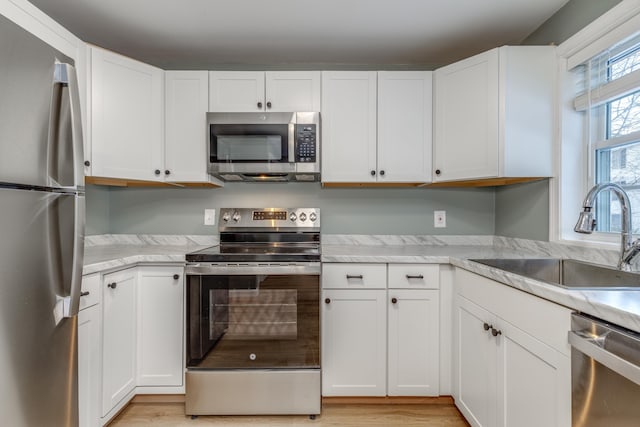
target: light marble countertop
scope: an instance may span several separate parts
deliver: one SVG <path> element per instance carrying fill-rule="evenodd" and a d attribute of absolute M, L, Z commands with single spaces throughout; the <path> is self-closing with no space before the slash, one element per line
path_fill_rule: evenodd
<path fill-rule="evenodd" d="M 561 305 L 636 331 L 640 331 L 640 289 L 636 291 L 612 290 L 571 290 L 471 261 L 475 258 L 505 258 L 550 257 L 562 255 L 542 252 L 533 247 L 516 249 L 508 246 L 477 244 L 479 245 L 443 245 L 439 246 L 403 245 L 373 245 L 369 246 L 347 245 L 322 245 L 322 262 L 386 263 L 428 263 L 451 264 Z"/>
<path fill-rule="evenodd" d="M 407 236 L 323 236 L 322 262 L 393 263 L 426 263 L 449 264 L 462 268 L 556 303 L 594 316 L 636 331 L 640 331 L 640 291 L 607 290 L 603 291 L 569 290 L 550 284 L 473 262 L 468 260 L 478 258 L 563 257 L 610 265 L 617 254 L 547 243 L 487 236 L 459 236 L 430 238 Z M 144 263 L 185 263 L 185 254 L 217 244 L 217 238 L 208 236 L 130 236 L 106 235 L 102 236 L 90 236 L 85 243 L 85 258 L 83 274 L 102 272 Z"/>
<path fill-rule="evenodd" d="M 143 235 L 139 236 L 127 235 L 104 235 L 100 236 L 88 236 L 85 240 L 83 275 L 129 267 L 141 263 L 185 263 L 185 254 L 215 245 L 218 241 L 217 237 L 201 236 L 157 236 Z"/>

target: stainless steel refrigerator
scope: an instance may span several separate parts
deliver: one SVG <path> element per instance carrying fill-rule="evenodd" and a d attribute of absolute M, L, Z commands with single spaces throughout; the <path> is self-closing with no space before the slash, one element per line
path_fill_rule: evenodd
<path fill-rule="evenodd" d="M 77 316 L 80 294 L 84 231 L 84 206 L 82 136 L 80 121 L 78 88 L 73 61 L 4 17 L 0 15 L 0 424 L 13 427 L 30 426 L 78 426 L 77 381 Z"/>

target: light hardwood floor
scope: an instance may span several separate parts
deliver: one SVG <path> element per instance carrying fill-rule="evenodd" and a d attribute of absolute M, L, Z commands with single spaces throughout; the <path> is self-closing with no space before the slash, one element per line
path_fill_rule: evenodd
<path fill-rule="evenodd" d="M 140 426 L 168 427 L 173 426 L 193 427 L 204 426 L 240 426 L 249 427 L 253 426 L 270 427 L 293 426 L 315 427 L 338 426 L 371 427 L 377 426 L 428 427 L 465 427 L 469 426 L 452 403 L 403 404 L 385 404 L 323 403 L 322 412 L 314 421 L 305 416 L 201 416 L 193 420 L 184 415 L 184 403 L 132 403 L 111 423 L 109 427 Z"/>

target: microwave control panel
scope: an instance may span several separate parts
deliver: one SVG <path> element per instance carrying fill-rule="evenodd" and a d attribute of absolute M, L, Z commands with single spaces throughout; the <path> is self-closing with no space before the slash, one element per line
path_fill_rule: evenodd
<path fill-rule="evenodd" d="M 296 136 L 295 149 L 295 162 L 301 162 L 305 163 L 308 162 L 312 163 L 316 162 L 317 142 L 316 133 L 316 124 L 296 124 L 295 132 Z"/>

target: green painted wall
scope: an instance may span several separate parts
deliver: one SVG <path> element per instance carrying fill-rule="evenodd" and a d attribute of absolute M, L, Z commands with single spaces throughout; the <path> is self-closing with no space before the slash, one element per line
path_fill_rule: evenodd
<path fill-rule="evenodd" d="M 518 238 L 547 241 L 549 236 L 549 180 L 501 187 L 496 188 L 495 197 L 495 229 L 496 235 Z"/>
<path fill-rule="evenodd" d="M 108 233 L 193 234 L 207 234 L 217 232 L 217 227 L 203 226 L 204 208 L 241 207 L 276 207 L 305 206 L 322 208 L 322 228 L 324 233 L 351 234 L 465 234 L 494 235 L 495 193 L 493 189 L 377 189 L 371 188 L 357 189 L 339 188 L 326 189 L 317 184 L 288 183 L 284 184 L 271 184 L 229 183 L 223 189 L 153 188 L 122 189 L 112 188 L 108 190 Z M 433 210 L 447 210 L 447 229 L 433 229 Z M 102 221 L 91 225 L 89 231 L 102 230 Z"/>

